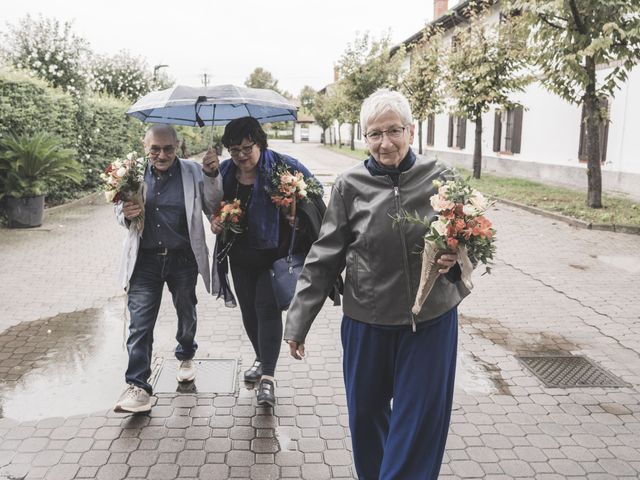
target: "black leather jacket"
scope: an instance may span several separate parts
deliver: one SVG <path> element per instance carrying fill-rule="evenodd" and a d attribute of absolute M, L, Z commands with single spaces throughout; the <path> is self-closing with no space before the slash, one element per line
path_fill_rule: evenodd
<path fill-rule="evenodd" d="M 403 212 L 416 212 L 422 217 L 434 217 L 435 213 L 430 204 L 430 197 L 437 192 L 432 180 L 452 178 L 451 172 L 435 161 L 419 157 L 410 169 L 400 174 L 397 187 L 389 176 L 372 176 L 363 163 L 345 172 L 336 179 L 318 239 L 311 248 L 299 279 L 295 296 L 288 312 L 284 336 L 285 340 L 303 342 L 313 321 L 320 310 L 337 276 L 346 265 L 343 305 L 344 314 L 356 320 L 376 325 L 413 325 L 433 320 L 457 305 L 470 293 L 459 277 L 440 276 L 418 315 L 413 315 L 411 310 L 419 283 L 421 266 L 420 252 L 424 244 L 425 226 L 406 222 L 394 225 L 393 216 Z"/>

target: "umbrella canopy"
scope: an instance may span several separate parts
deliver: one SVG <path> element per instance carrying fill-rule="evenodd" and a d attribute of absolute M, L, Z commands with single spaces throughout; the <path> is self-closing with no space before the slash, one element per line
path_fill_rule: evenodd
<path fill-rule="evenodd" d="M 176 86 L 165 90 L 152 92 L 139 99 L 126 113 L 144 122 L 195 126 L 216 125 L 225 125 L 233 119 L 249 116 L 256 118 L 260 123 L 296 120 L 297 107 L 284 97 L 273 90 L 242 87 L 231 85 L 218 85 L 220 86 L 202 87 Z"/>

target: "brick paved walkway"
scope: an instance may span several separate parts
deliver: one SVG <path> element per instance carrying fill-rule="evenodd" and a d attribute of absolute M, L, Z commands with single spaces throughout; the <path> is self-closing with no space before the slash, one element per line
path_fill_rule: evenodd
<path fill-rule="evenodd" d="M 114 223 L 110 207 L 101 203 L 60 211 L 48 216 L 44 228 L 26 231 L 0 230 L 0 398 L 0 479 L 147 479 L 297 478 L 310 479 L 353 478 L 342 377 L 339 335 L 340 310 L 327 304 L 310 332 L 306 362 L 290 361 L 283 347 L 277 373 L 278 403 L 274 411 L 256 406 L 254 395 L 240 380 L 240 371 L 253 361 L 251 346 L 243 333 L 238 309 L 227 309 L 199 288 L 198 358 L 238 358 L 240 362 L 236 395 L 160 394 L 151 415 L 133 416 L 112 413 L 110 408 L 121 391 L 126 355 L 121 346 L 123 300 L 115 282 L 123 230 Z M 461 305 L 460 348 L 457 385 L 451 429 L 441 479 L 638 479 L 640 468 L 640 236 L 581 230 L 500 204 L 492 214 L 499 232 L 498 258 L 492 275 L 474 276 L 476 289 Z M 550 353 L 583 354 L 627 382 L 630 387 L 554 389 L 546 388 L 513 357 L 517 354 Z M 351 161 L 314 145 L 279 144 L 275 148 L 293 154 L 329 179 L 332 172 Z M 155 354 L 159 360 L 172 357 L 175 316 L 167 294 L 156 331 Z"/>

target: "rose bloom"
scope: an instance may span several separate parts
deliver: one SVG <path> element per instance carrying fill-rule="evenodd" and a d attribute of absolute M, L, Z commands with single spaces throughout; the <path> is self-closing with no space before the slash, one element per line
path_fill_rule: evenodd
<path fill-rule="evenodd" d="M 436 211 L 440 212 L 446 210 L 454 209 L 455 203 L 439 195 L 433 195 L 430 199 L 431 207 Z"/>
<path fill-rule="evenodd" d="M 481 211 L 485 211 L 488 206 L 488 203 L 486 199 L 482 193 L 478 191 L 474 190 L 473 194 L 469 200 L 471 204 L 472 205 L 477 209 Z"/>

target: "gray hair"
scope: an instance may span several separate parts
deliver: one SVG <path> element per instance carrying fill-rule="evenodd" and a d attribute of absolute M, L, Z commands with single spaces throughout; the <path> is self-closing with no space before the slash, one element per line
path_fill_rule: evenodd
<path fill-rule="evenodd" d="M 410 104 L 405 96 L 398 92 L 384 88 L 378 90 L 365 99 L 362 105 L 360 115 L 360 122 L 362 131 L 366 133 L 368 124 L 380 115 L 390 111 L 399 115 L 404 125 L 412 124 L 413 122 Z"/>
<path fill-rule="evenodd" d="M 162 135 L 171 135 L 176 143 L 178 142 L 178 135 L 176 129 L 172 125 L 166 124 L 153 124 L 146 132 L 144 138 L 145 144 L 151 135 L 159 134 Z"/>

